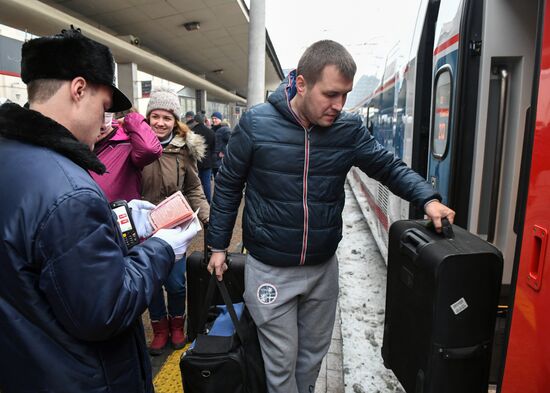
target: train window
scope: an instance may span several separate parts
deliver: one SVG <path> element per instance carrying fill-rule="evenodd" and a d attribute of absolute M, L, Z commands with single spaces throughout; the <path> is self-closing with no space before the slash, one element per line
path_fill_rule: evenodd
<path fill-rule="evenodd" d="M 440 71 L 436 77 L 434 100 L 434 104 L 432 128 L 432 152 L 433 156 L 439 159 L 443 158 L 447 150 L 449 130 L 449 123 L 451 107 L 451 73 L 449 69 L 445 68 Z"/>

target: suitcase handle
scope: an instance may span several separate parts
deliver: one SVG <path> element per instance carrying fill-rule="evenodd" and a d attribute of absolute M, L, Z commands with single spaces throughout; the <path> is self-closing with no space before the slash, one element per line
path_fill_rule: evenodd
<path fill-rule="evenodd" d="M 226 253 L 226 263 L 228 268 L 224 275 L 228 275 L 229 279 L 229 283 L 234 285 L 240 293 L 244 293 L 244 288 L 241 288 L 237 279 L 233 273 L 231 269 L 232 265 L 232 258 L 231 253 Z M 208 228 L 208 224 L 203 224 L 204 230 L 204 264 L 207 266 L 209 262 L 209 258 L 210 254 L 208 249 L 207 240 Z"/>
<path fill-rule="evenodd" d="M 439 348 L 439 352 L 444 359 L 449 360 L 462 360 L 469 359 L 477 357 L 481 355 L 488 350 L 489 346 L 489 342 L 484 342 L 474 346 L 469 347 L 451 348 Z"/>
<path fill-rule="evenodd" d="M 442 229 L 441 233 L 445 238 L 450 239 L 454 238 L 454 232 L 452 226 L 452 225 L 446 217 L 444 218 L 442 218 Z"/>
<path fill-rule="evenodd" d="M 442 218 L 441 221 L 442 225 L 441 232 L 437 234 L 447 239 L 453 239 L 454 237 L 454 231 L 450 222 L 446 217 Z M 435 227 L 433 223 L 433 221 L 429 220 L 425 225 L 425 227 L 435 232 Z"/>
<path fill-rule="evenodd" d="M 404 232 L 401 238 L 400 247 L 402 251 L 414 260 L 419 255 L 419 249 L 429 243 L 429 239 L 428 241 L 418 229 L 412 228 Z"/>

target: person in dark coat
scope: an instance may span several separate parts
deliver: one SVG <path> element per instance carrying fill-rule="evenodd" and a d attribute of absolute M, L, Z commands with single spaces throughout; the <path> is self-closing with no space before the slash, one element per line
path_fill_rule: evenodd
<path fill-rule="evenodd" d="M 181 228 L 158 231 L 154 236 L 128 250 L 105 195 L 87 171 L 103 173 L 106 168 L 92 151 L 100 132 L 105 112 L 117 112 L 130 108 L 131 103 L 114 85 L 114 61 L 109 48 L 83 36 L 79 30 L 70 29 L 59 34 L 30 40 L 22 45 L 21 76 L 28 88 L 29 110 L 12 103 L 0 106 L 0 268 L 0 290 L 0 392 L 108 393 L 153 392 L 151 369 L 141 318 L 153 294 L 167 277 L 177 256 L 182 255 L 197 230 L 196 225 L 186 232 Z M 147 213 L 137 209 L 131 213 L 137 228 L 143 228 Z"/>
<path fill-rule="evenodd" d="M 446 217 L 452 222 L 455 212 L 440 203 L 440 197 L 424 179 L 376 142 L 364 126 L 359 115 L 342 112 L 347 95 L 352 89 L 356 66 L 349 52 L 341 45 L 333 41 L 326 40 L 315 43 L 306 50 L 299 62 L 297 70 L 291 72 L 266 103 L 254 106 L 245 113 L 234 130 L 216 180 L 207 241 L 213 253 L 207 268 L 221 278 L 227 268 L 226 255 L 244 187 L 243 241 L 248 253 L 246 262 L 244 300 L 257 326 L 264 361 L 269 393 L 302 393 L 313 392 L 322 360 L 330 346 L 338 295 L 338 264 L 335 253 L 342 235 L 342 213 L 345 199 L 344 186 L 348 172 L 353 165 L 387 186 L 393 193 L 424 208 L 426 213 L 434 222 L 436 228 L 441 228 L 441 218 Z"/>
<path fill-rule="evenodd" d="M 222 164 L 222 161 L 226 153 L 226 148 L 229 141 L 231 135 L 231 131 L 228 125 L 224 124 L 223 115 L 219 112 L 213 112 L 211 117 L 212 123 L 212 129 L 215 133 L 215 157 L 216 157 L 213 168 L 213 173 L 214 177 L 216 176 L 218 171 Z"/>
<path fill-rule="evenodd" d="M 211 203 L 211 185 L 212 169 L 216 160 L 215 151 L 215 135 L 213 130 L 206 126 L 204 115 L 200 114 L 195 115 L 194 120 L 189 126 L 196 134 L 200 135 L 204 138 L 206 145 L 206 149 L 204 158 L 196 163 L 199 171 L 199 175 L 205 195 L 209 203 Z"/>

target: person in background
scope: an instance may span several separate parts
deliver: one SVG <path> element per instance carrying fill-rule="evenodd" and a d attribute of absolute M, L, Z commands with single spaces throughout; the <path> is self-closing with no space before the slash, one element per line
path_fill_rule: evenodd
<path fill-rule="evenodd" d="M 219 112 L 213 112 L 211 117 L 212 121 L 212 128 L 215 133 L 215 150 L 216 162 L 215 162 L 212 170 L 214 177 L 216 176 L 226 152 L 226 148 L 231 135 L 231 129 L 226 125 L 222 124 L 223 118 L 222 114 Z"/>
<path fill-rule="evenodd" d="M 385 185 L 395 194 L 422 207 L 440 231 L 442 218 L 447 217 L 452 223 L 455 213 L 439 202 L 441 198 L 425 180 L 376 142 L 364 126 L 359 116 L 342 111 L 347 95 L 352 89 L 356 66 L 352 57 L 342 45 L 328 39 L 312 44 L 301 57 L 297 70 L 292 71 L 266 103 L 254 106 L 245 113 L 232 134 L 224 160 L 216 179 L 207 243 L 213 249 L 208 269 L 221 278 L 227 267 L 226 254 L 245 185 L 245 204 L 243 218 L 243 241 L 248 253 L 245 268 L 245 285 L 244 300 L 256 324 L 264 361 L 269 393 L 309 393 L 314 391 L 321 363 L 329 348 L 334 324 L 338 293 L 338 263 L 335 253 L 342 235 L 342 212 L 345 200 L 344 186 L 347 174 L 353 165 Z"/>
<path fill-rule="evenodd" d="M 192 111 L 187 111 L 185 114 L 185 123 L 188 125 L 194 121 L 195 113 Z"/>
<path fill-rule="evenodd" d="M 212 124 L 210 118 L 209 119 L 206 115 L 206 111 L 205 110 L 201 110 L 200 112 L 205 118 L 205 124 L 208 128 L 212 128 Z"/>
<path fill-rule="evenodd" d="M 109 48 L 82 35 L 80 30 L 70 29 L 56 35 L 31 39 L 23 44 L 21 55 L 21 78 L 27 85 L 29 110 L 12 103 L 0 106 L 0 267 L 0 345 L 2 349 L 0 388 L 2 392 L 108 392 L 112 393 L 153 392 L 152 376 L 141 317 L 154 293 L 169 274 L 176 258 L 185 253 L 188 244 L 197 232 L 198 225 L 158 231 L 154 236 L 128 251 L 106 196 L 88 172 L 105 173 L 105 167 L 92 151 L 99 136 L 105 112 L 116 112 L 131 108 L 131 103 L 114 85 L 115 62 Z M 132 215 L 137 224 L 142 224 L 142 214 Z"/>
<path fill-rule="evenodd" d="M 104 122 L 94 148 L 94 152 L 107 169 L 106 173 L 99 175 L 92 171 L 91 175 L 105 193 L 109 202 L 120 200 L 130 201 L 141 198 L 141 182 L 142 176 L 141 172 L 143 168 L 161 156 L 162 152 L 162 147 L 158 139 L 142 115 L 136 112 L 127 113 L 121 121 L 113 120 L 113 113 L 106 113 Z"/>
<path fill-rule="evenodd" d="M 212 167 L 215 160 L 215 136 L 214 131 L 209 128 L 205 125 L 205 117 L 201 114 L 196 114 L 193 122 L 189 124 L 190 128 L 197 134 L 204 138 L 206 146 L 205 156 L 197 163 L 199 172 L 199 177 L 201 181 L 206 198 L 209 203 L 211 202 L 211 187 Z"/>
<path fill-rule="evenodd" d="M 207 224 L 210 210 L 198 174 L 197 161 L 203 158 L 205 153 L 204 139 L 190 130 L 180 119 L 180 103 L 176 94 L 168 90 L 157 90 L 152 93 L 147 107 L 146 118 L 163 147 L 163 153 L 159 158 L 143 169 L 142 197 L 146 200 L 156 204 L 180 189 L 194 211 L 200 208 L 198 215 L 203 224 Z M 150 355 L 160 355 L 170 340 L 173 349 L 183 348 L 186 338 L 184 332 L 186 290 L 185 285 L 185 256 L 175 263 L 175 265 L 164 284 L 167 294 L 167 305 L 162 288 L 158 288 L 149 305 L 149 311 L 154 337 L 149 347 Z"/>

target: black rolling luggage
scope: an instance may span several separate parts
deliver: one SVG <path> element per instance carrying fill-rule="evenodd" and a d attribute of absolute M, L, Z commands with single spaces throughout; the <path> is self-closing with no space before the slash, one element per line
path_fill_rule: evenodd
<path fill-rule="evenodd" d="M 208 261 L 205 257 L 205 253 L 209 259 L 205 244 L 205 252 L 194 252 L 187 258 L 186 265 L 187 316 L 187 337 L 188 341 L 192 341 L 197 337 L 199 320 L 201 313 L 210 279 L 210 275 L 207 269 Z M 239 253 L 228 253 L 227 259 L 228 269 L 224 275 L 224 281 L 229 293 L 232 302 L 237 303 L 243 301 L 244 283 L 244 267 L 246 255 Z M 216 292 L 212 304 L 225 304 L 219 292 Z"/>
<path fill-rule="evenodd" d="M 397 221 L 390 227 L 385 323 L 382 355 L 386 368 L 391 368 L 408 393 L 487 393 L 492 343 L 502 274 L 502 253 L 492 245 L 459 227 L 446 224 L 442 235 L 436 233 L 427 221 Z"/>

